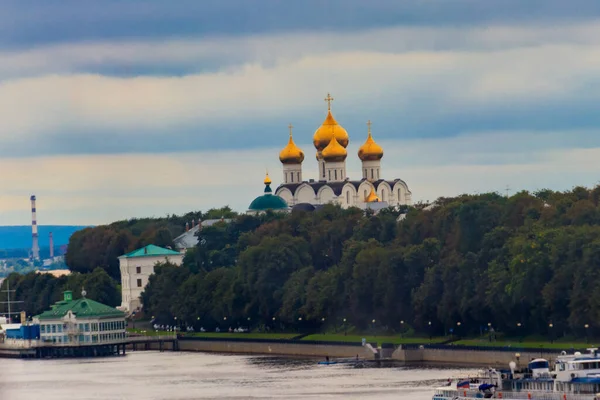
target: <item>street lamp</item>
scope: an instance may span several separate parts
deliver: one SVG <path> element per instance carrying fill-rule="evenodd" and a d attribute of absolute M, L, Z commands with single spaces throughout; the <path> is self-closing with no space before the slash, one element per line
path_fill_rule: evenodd
<path fill-rule="evenodd" d="M 519 335 L 520 339 L 519 337 L 519 342 L 522 342 L 521 331 L 521 329 L 520 329 L 522 325 L 519 321 L 517 324 L 517 326 Z"/>
<path fill-rule="evenodd" d="M 430 341 L 431 343 L 432 337 L 432 333 L 431 329 L 432 323 L 430 320 L 428 323 L 429 327 L 429 331 Z"/>
<path fill-rule="evenodd" d="M 402 336 L 404 328 L 404 320 L 401 320 L 400 323 L 401 325 L 400 336 L 402 339 Z"/>
<path fill-rule="evenodd" d="M 549 330 L 551 342 L 552 345 L 553 342 L 553 334 L 552 330 L 553 326 L 553 323 L 549 323 Z"/>
<path fill-rule="evenodd" d="M 492 326 L 491 322 L 488 322 L 487 327 L 488 325 L 488 334 L 489 342 L 493 341 L 492 340 L 492 335 L 491 328 L 492 330 L 491 326 Z"/>
<path fill-rule="evenodd" d="M 589 343 L 589 339 L 588 332 L 589 324 L 585 324 L 584 326 L 586 331 L 585 330 L 586 334 L 586 343 Z"/>

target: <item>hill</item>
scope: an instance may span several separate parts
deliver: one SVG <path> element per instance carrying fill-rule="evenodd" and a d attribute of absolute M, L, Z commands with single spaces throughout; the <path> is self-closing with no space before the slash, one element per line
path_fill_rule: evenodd
<path fill-rule="evenodd" d="M 17 249 L 27 249 L 31 247 L 31 226 L 25 225 L 23 226 L 0 226 L 0 250 Z M 40 248 L 45 248 L 49 247 L 49 232 L 53 232 L 54 245 L 59 246 L 68 244 L 69 239 L 73 233 L 86 227 L 84 226 L 56 225 L 43 225 L 39 227 L 39 242 Z"/>

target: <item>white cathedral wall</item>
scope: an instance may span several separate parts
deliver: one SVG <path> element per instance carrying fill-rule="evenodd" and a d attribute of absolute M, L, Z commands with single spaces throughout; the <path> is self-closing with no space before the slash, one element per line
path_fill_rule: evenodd
<path fill-rule="evenodd" d="M 402 181 L 398 181 L 394 186 L 393 191 L 394 189 L 394 193 L 397 198 L 397 204 L 402 205 L 410 205 L 411 203 L 411 194 L 407 187 Z"/>
<path fill-rule="evenodd" d="M 355 205 L 357 200 L 356 197 L 357 192 L 354 185 L 348 183 L 343 187 L 342 194 L 339 198 L 339 203 L 343 208 L 347 208 L 351 207 Z"/>
<path fill-rule="evenodd" d="M 294 198 L 291 191 L 290 190 L 286 188 L 282 188 L 282 189 L 277 190 L 276 194 L 280 197 L 285 200 L 289 207 L 295 205 L 294 200 Z"/>
<path fill-rule="evenodd" d="M 298 183 L 302 182 L 302 177 L 301 164 L 283 164 L 284 183 Z"/>
<path fill-rule="evenodd" d="M 381 174 L 380 168 L 381 160 L 374 160 L 370 161 L 362 161 L 362 177 L 372 181 L 381 179 L 380 173 Z"/>
<path fill-rule="evenodd" d="M 372 187 L 373 187 L 371 183 L 367 181 L 364 181 L 360 184 L 357 195 L 359 204 L 360 203 L 364 203 L 365 198 L 369 195 Z"/>
<path fill-rule="evenodd" d="M 378 186 L 376 191 L 377 195 L 383 203 L 384 202 L 388 202 L 392 206 L 392 202 L 390 200 L 390 196 L 392 192 L 392 188 L 386 183 L 388 182 L 381 182 Z"/>
<path fill-rule="evenodd" d="M 333 202 L 335 195 L 332 189 L 328 186 L 323 186 L 319 191 L 317 196 L 319 204 L 325 204 Z"/>
<path fill-rule="evenodd" d="M 300 187 L 299 187 L 296 192 L 296 204 L 303 203 L 317 204 L 314 191 L 309 185 L 304 185 Z"/>

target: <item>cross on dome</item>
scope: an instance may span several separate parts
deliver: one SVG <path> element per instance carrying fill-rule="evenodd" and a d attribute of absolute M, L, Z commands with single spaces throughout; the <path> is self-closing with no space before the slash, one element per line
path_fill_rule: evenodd
<path fill-rule="evenodd" d="M 323 100 L 326 101 L 328 104 L 328 110 L 331 110 L 331 102 L 335 99 L 329 94 L 331 93 L 328 93 L 326 98 Z"/>
<path fill-rule="evenodd" d="M 292 137 L 292 133 L 293 125 L 290 123 L 288 127 L 289 128 L 289 132 L 290 138 Z"/>
<path fill-rule="evenodd" d="M 368 129 L 368 133 L 370 137 L 371 134 L 371 127 L 372 123 L 369 119 L 367 123 Z"/>

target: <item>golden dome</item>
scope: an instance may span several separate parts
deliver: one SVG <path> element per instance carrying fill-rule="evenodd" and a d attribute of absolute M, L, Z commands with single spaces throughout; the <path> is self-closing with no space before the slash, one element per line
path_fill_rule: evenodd
<path fill-rule="evenodd" d="M 368 121 L 368 135 L 367 139 L 363 145 L 359 149 L 358 153 L 358 157 L 363 161 L 369 161 L 380 160 L 383 156 L 383 151 L 382 147 L 377 144 L 372 137 L 371 130 L 371 121 Z"/>
<path fill-rule="evenodd" d="M 370 194 L 365 198 L 365 202 L 369 203 L 374 202 L 379 202 L 380 200 L 378 196 L 377 196 L 375 192 L 374 187 L 372 187 L 371 190 Z"/>
<path fill-rule="evenodd" d="M 315 132 L 313 138 L 313 143 L 316 149 L 320 151 L 327 147 L 334 136 L 342 147 L 347 147 L 349 140 L 349 136 L 346 130 L 341 126 L 337 122 L 332 115 L 330 105 L 333 99 L 329 93 L 326 99 L 324 100 L 328 102 L 328 112 L 326 118 L 323 123 Z"/>
<path fill-rule="evenodd" d="M 304 158 L 304 154 L 302 150 L 298 147 L 296 145 L 293 140 L 292 135 L 292 129 L 293 127 L 290 123 L 289 127 L 290 131 L 288 145 L 280 152 L 279 157 L 281 163 L 286 164 L 299 164 L 303 162 Z"/>
<path fill-rule="evenodd" d="M 270 177 L 269 176 L 268 172 L 267 171 L 265 178 L 263 182 L 266 185 L 270 185 L 272 182 Z"/>
<path fill-rule="evenodd" d="M 329 143 L 323 150 L 321 153 L 324 160 L 331 162 L 340 161 L 344 161 L 347 156 L 347 152 L 345 148 L 339 143 L 335 137 L 332 137 Z"/>

